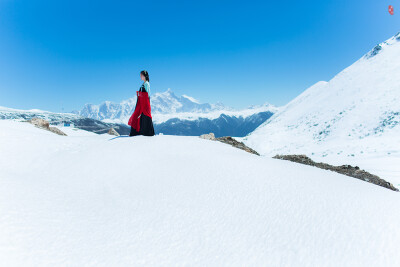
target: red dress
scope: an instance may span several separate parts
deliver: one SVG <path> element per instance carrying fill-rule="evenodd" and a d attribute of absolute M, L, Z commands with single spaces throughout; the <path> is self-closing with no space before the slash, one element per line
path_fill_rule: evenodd
<path fill-rule="evenodd" d="M 152 122 L 150 100 L 147 92 L 141 90 L 137 92 L 137 101 L 135 109 L 128 122 L 128 124 L 133 128 L 130 135 L 147 135 L 151 136 L 154 135 L 154 130 Z"/>

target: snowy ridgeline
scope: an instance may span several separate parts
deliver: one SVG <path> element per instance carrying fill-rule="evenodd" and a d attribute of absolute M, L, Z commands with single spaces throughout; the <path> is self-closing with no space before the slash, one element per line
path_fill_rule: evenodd
<path fill-rule="evenodd" d="M 105 122 L 89 118 L 86 118 L 75 114 L 69 113 L 58 113 L 45 111 L 36 109 L 28 110 L 22 110 L 3 107 L 0 106 L 0 120 L 6 120 L 25 121 L 30 120 L 33 118 L 39 118 L 43 119 L 47 121 L 53 126 L 71 125 L 77 128 L 101 134 L 102 133 L 106 133 L 110 128 L 114 128 L 121 134 L 127 135 L 130 131 L 130 127 L 124 124 L 110 123 Z"/>
<path fill-rule="evenodd" d="M 337 164 L 350 164 L 357 165 L 391 180 L 399 186 L 400 183 L 400 60 L 400 33 L 380 44 L 352 65 L 341 72 L 328 82 L 319 82 L 309 88 L 277 112 L 271 118 L 242 140 L 246 144 L 263 155 L 273 156 L 277 154 L 305 154 L 316 160 Z"/>
<path fill-rule="evenodd" d="M 0 125 L 0 261 L 2 266 L 105 266 L 148 265 L 169 266 L 174 265 L 211 266 L 400 266 L 398 247 L 400 240 L 400 213 L 395 211 L 400 204 L 399 193 L 343 175 L 308 166 L 251 154 L 222 143 L 188 136 L 118 137 L 64 129 L 69 136 L 59 136 L 26 123 L 2 120 Z"/>
<path fill-rule="evenodd" d="M 214 104 L 202 103 L 192 97 L 184 95 L 180 96 L 175 95 L 169 88 L 167 91 L 151 95 L 150 100 L 155 131 L 159 133 L 178 135 L 199 135 L 212 132 L 218 137 L 225 136 L 244 136 L 251 132 L 277 112 L 278 108 L 267 103 L 257 106 L 251 106 L 245 109 L 238 110 L 226 106 L 221 103 Z M 99 105 L 87 104 L 79 111 L 74 111 L 75 114 L 109 123 L 113 123 L 126 124 L 134 110 L 136 103 L 136 96 L 118 103 L 107 101 Z"/>
<path fill-rule="evenodd" d="M 268 112 L 275 113 L 279 109 L 271 104 L 266 103 L 262 105 L 255 106 L 251 106 L 245 109 L 239 110 L 226 106 L 221 103 L 212 104 L 206 103 L 201 103 L 192 97 L 186 95 L 176 96 L 170 88 L 166 91 L 161 93 L 156 93 L 150 97 L 153 119 L 156 124 L 164 123 L 171 119 L 176 119 L 188 121 L 194 121 L 200 118 L 212 120 L 216 119 L 223 115 L 231 117 L 241 117 L 245 118 L 261 112 Z M 74 113 L 89 118 L 100 120 L 107 122 L 122 123 L 126 123 L 133 112 L 136 104 L 136 95 L 134 97 L 124 100 L 119 103 L 114 103 L 110 101 L 106 101 L 99 105 L 87 104 L 79 111 L 74 111 Z"/>

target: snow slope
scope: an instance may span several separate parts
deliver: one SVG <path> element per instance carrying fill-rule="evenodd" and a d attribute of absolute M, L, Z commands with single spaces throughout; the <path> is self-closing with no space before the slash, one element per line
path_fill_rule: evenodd
<path fill-rule="evenodd" d="M 59 136 L 26 123 L 11 121 L 0 121 L 0 261 L 3 266 L 137 266 L 148 265 L 169 266 L 174 265 L 211 266 L 399 266 L 400 214 L 397 210 L 400 200 L 398 193 L 343 175 L 291 162 L 256 156 L 222 143 L 188 136 L 121 137 L 113 138 L 108 135 L 89 135 Z"/>
<path fill-rule="evenodd" d="M 352 65 L 341 72 L 328 82 L 319 82 L 306 90 L 276 113 L 272 117 L 243 139 L 245 143 L 263 155 L 288 154 L 306 154 L 317 160 L 334 163 L 347 164 L 353 162 L 368 170 L 373 171 L 383 169 L 381 164 L 376 165 L 372 164 L 380 158 L 385 161 L 396 162 L 386 173 L 394 183 L 400 184 L 400 164 L 400 39 L 400 33 L 380 44 Z"/>

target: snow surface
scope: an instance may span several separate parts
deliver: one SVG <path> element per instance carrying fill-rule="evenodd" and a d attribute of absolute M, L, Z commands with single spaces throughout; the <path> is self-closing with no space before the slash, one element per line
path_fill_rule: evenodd
<path fill-rule="evenodd" d="M 243 142 L 263 155 L 272 156 L 276 154 L 306 154 L 313 159 L 333 164 L 334 163 L 348 164 L 352 162 L 369 171 L 384 170 L 382 178 L 389 180 L 399 187 L 400 183 L 400 112 L 400 33 L 380 44 L 352 65 L 341 72 L 328 82 L 319 82 L 309 88 L 277 112 L 272 117 L 243 139 Z"/>
<path fill-rule="evenodd" d="M 69 136 L 89 136 L 94 137 L 99 135 L 95 133 L 90 131 L 86 131 L 78 128 L 76 128 L 72 126 L 56 126 L 56 127 Z"/>
<path fill-rule="evenodd" d="M 188 99 L 192 102 L 199 104 L 201 103 L 196 99 L 190 96 L 184 95 L 181 96 L 184 97 Z"/>
<path fill-rule="evenodd" d="M 159 135 L 152 137 L 139 136 L 114 138 L 108 135 L 90 135 L 59 136 L 26 123 L 2 120 L 0 124 L 0 261 L 2 266 L 135 266 L 148 265 L 234 266 L 400 266 L 400 232 L 399 193 L 349 177 L 305 165 L 254 155 L 219 142 L 192 137 Z"/>

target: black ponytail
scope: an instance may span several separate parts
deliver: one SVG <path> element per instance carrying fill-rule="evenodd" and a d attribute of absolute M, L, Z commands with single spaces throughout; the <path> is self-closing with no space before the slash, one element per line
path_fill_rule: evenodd
<path fill-rule="evenodd" d="M 147 82 L 148 81 L 149 83 L 149 75 L 147 71 L 146 70 L 142 70 L 141 73 L 145 78 Z"/>

